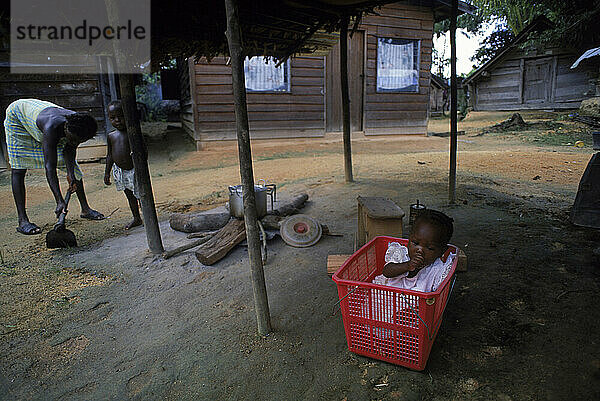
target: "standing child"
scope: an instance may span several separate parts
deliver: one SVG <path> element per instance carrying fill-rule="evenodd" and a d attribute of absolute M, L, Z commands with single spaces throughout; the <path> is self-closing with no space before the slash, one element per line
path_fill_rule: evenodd
<path fill-rule="evenodd" d="M 109 133 L 107 139 L 107 146 L 108 150 L 107 154 L 104 181 L 105 185 L 111 185 L 110 179 L 111 169 L 117 191 L 124 191 L 127 198 L 134 219 L 124 227 L 127 229 L 144 224 L 140 215 L 138 202 L 139 196 L 136 183 L 133 163 L 122 107 L 121 101 L 117 100 L 108 104 L 108 117 L 115 130 Z"/>
<path fill-rule="evenodd" d="M 422 292 L 434 292 L 447 276 L 450 271 L 454 255 L 447 254 L 448 243 L 453 233 L 453 220 L 442 212 L 427 209 L 419 214 L 410 231 L 408 248 L 396 242 L 390 242 L 385 257 L 385 264 L 382 275 L 376 277 L 372 283 L 392 286 Z"/>

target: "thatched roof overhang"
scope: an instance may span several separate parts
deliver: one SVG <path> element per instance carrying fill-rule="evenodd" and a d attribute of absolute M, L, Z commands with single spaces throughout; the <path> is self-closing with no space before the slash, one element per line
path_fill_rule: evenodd
<path fill-rule="evenodd" d="M 283 60 L 294 54 L 321 53 L 328 51 L 337 41 L 336 33 L 347 17 L 356 23 L 360 22 L 361 16 L 365 13 L 377 14 L 377 7 L 396 2 L 388 0 L 241 0 L 237 3 L 242 33 L 244 51 L 247 56 L 264 55 Z M 227 42 L 224 33 L 226 29 L 226 20 L 224 4 L 222 0 L 197 1 L 193 0 L 165 1 L 152 1 L 152 54 L 154 66 L 175 57 L 210 57 L 228 54 Z M 433 8 L 436 21 L 448 18 L 451 10 L 451 0 L 411 0 L 407 3 Z M 459 13 L 471 12 L 475 9 L 464 1 L 459 1 Z"/>
<path fill-rule="evenodd" d="M 239 0 L 238 3 L 244 50 L 248 56 L 264 55 L 283 60 L 294 54 L 326 54 L 332 46 L 338 42 L 338 32 L 346 16 L 354 23 L 359 23 L 362 15 L 366 13 L 378 14 L 378 7 L 395 2 L 391 0 Z M 152 60 L 154 68 L 175 57 L 206 57 L 210 59 L 217 55 L 228 55 L 227 41 L 225 36 L 226 24 L 224 0 L 181 0 L 165 1 L 151 0 L 151 12 Z M 450 17 L 452 0 L 404 0 L 409 4 L 431 8 L 436 22 Z M 0 0 L 0 41 L 8 45 L 10 0 Z M 458 0 L 459 14 L 472 12 L 476 9 L 466 2 Z"/>

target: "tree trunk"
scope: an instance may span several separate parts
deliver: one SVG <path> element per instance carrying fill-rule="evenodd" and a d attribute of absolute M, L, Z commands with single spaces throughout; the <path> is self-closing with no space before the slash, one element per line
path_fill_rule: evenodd
<path fill-rule="evenodd" d="M 452 11 L 450 23 L 451 63 L 451 92 L 450 96 L 451 104 L 451 123 L 450 131 L 451 135 L 450 148 L 449 183 L 449 202 L 454 205 L 456 198 L 456 179 L 457 157 L 457 91 L 456 48 L 456 37 L 457 15 L 457 10 L 458 0 L 452 0 Z"/>
<path fill-rule="evenodd" d="M 351 143 L 350 106 L 348 76 L 347 55 L 348 30 L 349 18 L 344 16 L 340 33 L 340 70 L 343 118 L 343 133 L 344 155 L 345 182 L 353 182 Z"/>
<path fill-rule="evenodd" d="M 270 316 L 263 268 L 254 187 L 254 181 L 249 133 L 249 129 L 246 98 L 245 78 L 243 68 L 244 56 L 241 44 L 241 29 L 239 24 L 236 0 L 225 0 L 225 6 L 227 18 L 227 29 L 226 33 L 231 61 L 234 100 L 240 169 L 243 192 L 244 213 L 249 257 L 252 273 L 253 289 L 259 335 L 267 335 L 271 330 Z"/>
<path fill-rule="evenodd" d="M 137 182 L 148 245 L 151 252 L 157 254 L 163 253 L 164 250 L 160 233 L 147 160 L 147 153 L 137 113 L 134 79 L 133 74 L 119 74 L 119 80 L 122 97 L 123 110 L 127 128 L 127 132 L 132 153 L 132 157 L 135 171 L 135 177 Z"/>
<path fill-rule="evenodd" d="M 134 74 L 119 74 L 119 83 L 122 99 L 122 104 L 135 172 L 135 178 L 137 182 L 149 250 L 153 253 L 160 254 L 164 252 L 162 241 L 160 233 L 147 161 L 147 152 L 141 130 L 137 109 Z M 113 26 L 119 25 L 119 13 L 116 0 L 105 0 L 106 7 L 109 20 Z M 125 69 L 128 60 L 119 46 L 119 40 L 114 40 L 113 45 L 117 65 L 121 71 Z"/>

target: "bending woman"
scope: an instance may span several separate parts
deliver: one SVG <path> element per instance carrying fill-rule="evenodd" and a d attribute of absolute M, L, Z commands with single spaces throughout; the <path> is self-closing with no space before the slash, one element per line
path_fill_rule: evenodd
<path fill-rule="evenodd" d="M 90 208 L 85 195 L 81 170 L 76 161 L 76 149 L 82 143 L 93 137 L 97 130 L 97 123 L 91 115 L 66 109 L 49 102 L 35 99 L 20 99 L 10 104 L 7 109 L 4 123 L 9 161 L 11 169 L 12 190 L 18 215 L 18 232 L 29 235 L 42 233 L 40 227 L 28 220 L 25 204 L 26 194 L 24 181 L 27 169 L 34 168 L 45 168 L 47 181 L 56 201 L 55 215 L 60 215 L 65 207 L 64 199 L 61 193 L 56 168 L 66 169 L 70 192 L 76 192 L 81 208 L 81 217 L 93 220 L 100 220 L 104 218 L 102 214 Z"/>

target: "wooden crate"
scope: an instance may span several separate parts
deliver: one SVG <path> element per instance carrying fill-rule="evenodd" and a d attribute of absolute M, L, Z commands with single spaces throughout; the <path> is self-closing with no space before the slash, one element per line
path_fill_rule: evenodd
<path fill-rule="evenodd" d="M 356 241 L 357 249 L 361 247 L 374 237 L 383 235 L 395 237 L 403 237 L 402 221 L 405 214 L 403 210 L 391 200 L 387 198 L 377 197 L 359 197 L 357 199 L 358 203 L 357 222 L 357 234 Z"/>

